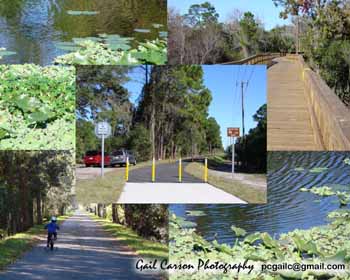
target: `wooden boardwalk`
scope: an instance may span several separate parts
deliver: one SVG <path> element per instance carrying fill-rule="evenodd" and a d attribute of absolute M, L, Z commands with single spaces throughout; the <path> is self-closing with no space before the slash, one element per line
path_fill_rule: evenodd
<path fill-rule="evenodd" d="M 268 73 L 268 110 L 267 151 L 303 151 L 324 150 L 317 124 L 313 117 L 313 112 L 306 96 L 304 85 L 302 78 L 302 71 L 298 62 L 292 57 L 282 57 L 274 60 L 276 64 L 269 68 Z"/>

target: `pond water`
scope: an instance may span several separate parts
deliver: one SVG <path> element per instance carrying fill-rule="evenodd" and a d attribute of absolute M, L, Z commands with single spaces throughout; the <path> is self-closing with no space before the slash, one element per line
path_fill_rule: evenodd
<path fill-rule="evenodd" d="M 9 51 L 17 52 L 15 55 L 5 56 L 0 63 L 33 63 L 43 65 L 51 64 L 56 56 L 66 53 L 64 50 L 57 48 L 57 43 L 70 41 L 74 38 L 95 37 L 99 34 L 118 34 L 124 37 L 134 37 L 133 42 L 141 42 L 147 39 L 155 39 L 161 37 L 160 32 L 166 31 L 167 11 L 166 0 L 0 0 L 0 48 L 4 47 Z M 77 15 L 78 11 L 90 12 L 90 15 L 83 14 Z"/>
<path fill-rule="evenodd" d="M 340 208 L 337 196 L 323 197 L 307 192 L 298 191 L 303 187 L 310 188 L 314 186 L 319 187 L 326 185 L 331 186 L 338 190 L 350 192 L 350 165 L 344 164 L 344 159 L 350 158 L 350 152 L 312 152 L 306 153 L 274 152 L 268 155 L 268 203 L 264 205 L 237 206 L 233 205 L 171 205 L 170 210 L 176 214 L 196 223 L 198 232 L 208 240 L 213 240 L 215 235 L 218 242 L 233 244 L 233 238 L 231 224 L 243 228 L 250 233 L 257 232 L 267 232 L 274 236 L 296 229 L 307 229 L 327 223 L 327 213 Z M 186 210 L 202 210 L 206 216 L 194 217 L 186 216 Z M 316 168 L 314 173 L 309 170 L 319 167 L 327 167 L 328 169 L 320 172 Z"/>

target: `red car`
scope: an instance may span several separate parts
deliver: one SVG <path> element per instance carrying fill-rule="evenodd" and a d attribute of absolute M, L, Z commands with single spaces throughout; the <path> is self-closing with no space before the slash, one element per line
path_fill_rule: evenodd
<path fill-rule="evenodd" d="M 95 166 L 101 166 L 102 160 L 102 155 L 101 151 L 87 151 L 83 159 L 86 167 Z M 109 155 L 105 153 L 104 158 L 104 164 L 105 166 L 109 166 L 110 165 L 110 161 L 111 159 Z"/>

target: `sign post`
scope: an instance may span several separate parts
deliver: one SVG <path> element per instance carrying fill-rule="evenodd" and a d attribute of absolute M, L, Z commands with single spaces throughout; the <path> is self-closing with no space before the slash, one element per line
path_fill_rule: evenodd
<path fill-rule="evenodd" d="M 95 135 L 99 138 L 101 139 L 101 177 L 105 176 L 104 175 L 104 165 L 105 161 L 104 154 L 104 144 L 105 138 L 108 138 L 111 134 L 111 127 L 109 123 L 105 121 L 101 122 L 98 122 L 95 126 Z"/>
<path fill-rule="evenodd" d="M 232 138 L 232 146 L 231 150 L 232 154 L 232 180 L 234 175 L 235 170 L 234 165 L 235 147 L 235 137 L 239 137 L 240 135 L 240 129 L 238 128 L 227 128 L 227 136 L 231 138 Z"/>

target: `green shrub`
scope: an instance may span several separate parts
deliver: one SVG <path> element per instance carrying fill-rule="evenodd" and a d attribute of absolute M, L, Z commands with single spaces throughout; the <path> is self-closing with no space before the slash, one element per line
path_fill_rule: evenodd
<path fill-rule="evenodd" d="M 24 65 L 0 65 L 0 149 L 24 149 L 28 150 L 41 149 L 59 149 L 63 150 L 74 149 L 75 145 L 75 79 L 74 68 L 58 66 L 43 67 L 30 64 Z"/>

